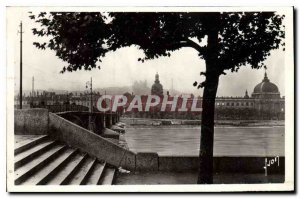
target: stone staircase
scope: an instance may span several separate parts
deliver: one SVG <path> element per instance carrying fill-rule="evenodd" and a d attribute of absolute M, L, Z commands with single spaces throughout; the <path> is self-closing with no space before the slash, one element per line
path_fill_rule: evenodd
<path fill-rule="evenodd" d="M 102 161 L 90 156 L 86 153 L 79 151 L 78 149 L 72 148 L 60 142 L 53 140 L 47 135 L 38 136 L 27 138 L 22 136 L 23 140 L 15 143 L 14 155 L 15 155 L 14 167 L 15 173 L 15 184 L 18 185 L 109 185 L 113 184 L 116 173 L 116 169 L 104 161 Z"/>

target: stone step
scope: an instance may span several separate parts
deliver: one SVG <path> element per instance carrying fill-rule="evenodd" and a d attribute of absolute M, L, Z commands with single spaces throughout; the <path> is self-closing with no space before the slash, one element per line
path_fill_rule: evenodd
<path fill-rule="evenodd" d="M 79 152 L 77 153 L 76 153 L 68 163 L 57 172 L 57 174 L 56 174 L 45 183 L 45 185 L 62 185 L 66 184 L 69 180 L 74 174 L 77 169 L 81 167 L 79 166 L 83 163 L 86 156 L 86 154 L 83 154 Z"/>
<path fill-rule="evenodd" d="M 112 185 L 113 183 L 114 182 L 116 169 L 115 168 L 107 167 L 106 167 L 103 173 L 103 178 L 102 176 L 99 182 L 99 185 Z"/>
<path fill-rule="evenodd" d="M 28 180 L 28 184 L 40 185 L 44 185 L 53 177 L 75 156 L 78 151 L 77 149 L 67 148 L 66 150 L 50 163 L 42 169 L 35 174 L 34 177 L 33 177 Z"/>
<path fill-rule="evenodd" d="M 55 145 L 54 147 L 49 150 L 44 152 L 43 154 L 24 165 L 20 167 L 15 170 L 15 184 L 17 185 L 21 184 L 25 181 L 30 177 L 40 170 L 59 155 L 61 153 L 66 149 L 66 146 L 62 145 Z"/>
<path fill-rule="evenodd" d="M 26 150 L 31 148 L 40 143 L 48 139 L 49 139 L 47 135 L 43 135 L 36 138 L 22 141 L 21 142 L 16 144 L 15 146 L 14 153 L 16 155 Z"/>
<path fill-rule="evenodd" d="M 91 166 L 88 167 L 88 170 L 80 183 L 80 185 L 86 185 L 88 181 L 89 177 L 90 177 L 97 162 L 97 159 L 95 158 L 93 158 L 93 162 L 92 162 Z"/>
<path fill-rule="evenodd" d="M 68 182 L 64 182 L 65 185 L 80 185 L 81 183 L 84 179 L 91 166 L 93 165 L 94 159 L 90 157 L 87 155 L 83 161 L 80 165 L 75 172 L 74 172 L 72 177 L 70 177 Z"/>
<path fill-rule="evenodd" d="M 51 148 L 56 144 L 56 142 L 49 140 L 45 140 L 47 141 L 42 142 L 31 148 L 20 153 L 15 155 L 15 162 L 14 166 L 15 170 L 21 166 L 27 163 L 40 155 Z"/>
<path fill-rule="evenodd" d="M 42 168 L 37 171 L 32 175 L 26 179 L 27 180 L 22 183 L 24 185 L 41 185 L 45 183 L 50 177 L 56 173 L 61 166 L 63 166 L 63 165 L 68 158 L 70 158 L 74 151 L 75 150 L 67 148 L 62 152 L 54 159 L 49 162 Z"/>
<path fill-rule="evenodd" d="M 100 184 L 111 185 L 114 179 L 115 173 L 115 169 L 109 167 L 109 165 L 102 161 L 100 161 L 93 157 L 91 157 L 86 153 L 82 153 L 77 149 L 73 149 L 56 141 L 50 140 L 48 136 L 44 136 L 34 137 L 29 140 L 25 140 L 19 143 L 15 148 L 15 184 L 18 185 L 102 185 Z"/>
<path fill-rule="evenodd" d="M 98 185 L 101 177 L 103 173 L 104 168 L 105 170 L 106 163 L 101 163 L 97 160 L 95 163 L 94 167 L 93 165 L 93 170 L 91 171 L 89 176 L 85 184 L 88 185 Z"/>

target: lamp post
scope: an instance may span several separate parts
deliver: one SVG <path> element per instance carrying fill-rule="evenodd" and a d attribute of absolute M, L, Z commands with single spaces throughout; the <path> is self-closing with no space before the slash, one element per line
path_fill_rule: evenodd
<path fill-rule="evenodd" d="M 88 123 L 89 127 L 88 125 L 89 130 L 93 131 L 91 130 L 93 130 L 92 121 L 93 104 L 93 98 L 92 93 L 93 95 L 92 88 L 92 78 L 91 76 L 91 80 L 87 82 L 86 83 L 86 88 L 88 88 L 89 86 L 90 90 L 90 101 L 89 116 L 89 125 Z"/>

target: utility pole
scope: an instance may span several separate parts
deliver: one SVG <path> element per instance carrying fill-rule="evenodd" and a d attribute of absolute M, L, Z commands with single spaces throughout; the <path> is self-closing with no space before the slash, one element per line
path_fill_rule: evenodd
<path fill-rule="evenodd" d="M 172 95 L 174 95 L 173 80 L 173 77 L 172 79 L 172 90 L 171 88 L 172 92 Z"/>
<path fill-rule="evenodd" d="M 92 114 L 93 110 L 93 104 L 92 106 L 93 102 L 93 98 L 92 94 L 93 96 L 92 83 L 92 78 L 91 76 L 90 87 L 90 96 L 91 94 L 90 99 L 91 100 L 90 104 L 91 102 L 90 107 L 90 111 Z"/>
<path fill-rule="evenodd" d="M 113 126 L 113 121 L 112 108 L 112 97 L 110 100 L 110 122 Z"/>
<path fill-rule="evenodd" d="M 67 90 L 66 95 L 66 100 L 65 105 L 66 107 L 66 111 L 70 111 L 69 106 L 69 94 Z"/>
<path fill-rule="evenodd" d="M 22 28 L 22 20 L 20 23 L 20 33 L 19 31 L 20 35 L 20 95 L 19 93 L 20 101 L 20 109 L 22 109 L 22 33 L 23 35 Z"/>
<path fill-rule="evenodd" d="M 104 103 L 105 101 L 105 109 L 106 109 L 107 105 L 106 98 L 105 99 Z M 106 91 L 105 89 L 104 96 L 106 97 Z M 104 116 L 106 112 L 106 110 L 104 112 Z"/>
<path fill-rule="evenodd" d="M 31 101 L 32 99 L 31 104 L 32 102 L 32 108 L 33 108 L 34 94 L 34 75 L 32 78 L 32 92 L 31 97 L 32 95 Z"/>
<path fill-rule="evenodd" d="M 32 96 L 34 93 L 34 75 L 32 78 Z"/>
<path fill-rule="evenodd" d="M 103 111 L 103 115 L 104 119 L 105 128 L 109 128 L 107 126 L 106 111 L 106 106 L 107 106 L 106 102 L 106 98 L 105 98 L 104 102 L 105 106 L 105 111 Z M 106 90 L 104 90 L 104 96 L 106 97 Z M 102 107 L 102 104 L 101 105 Z"/>
<path fill-rule="evenodd" d="M 134 124 L 134 116 L 133 109 L 131 109 L 132 119 L 132 124 Z M 134 94 L 132 91 L 132 96 L 131 103 L 133 99 L 133 94 Z"/>

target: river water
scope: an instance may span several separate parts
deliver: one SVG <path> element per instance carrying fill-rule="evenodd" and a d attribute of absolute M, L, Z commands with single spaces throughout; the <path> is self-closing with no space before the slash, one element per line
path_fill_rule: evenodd
<path fill-rule="evenodd" d="M 270 156 L 284 156 L 284 126 L 269 127 L 271 126 L 263 127 L 227 127 L 215 127 L 214 150 L 214 156 L 263 156 L 261 157 Z M 127 142 L 129 149 L 135 152 L 156 152 L 160 155 L 177 156 L 198 156 L 200 142 L 200 127 L 182 126 L 177 127 L 175 126 L 166 127 L 162 126 L 140 127 L 135 127 L 129 126 L 126 130 L 125 138 Z"/>

